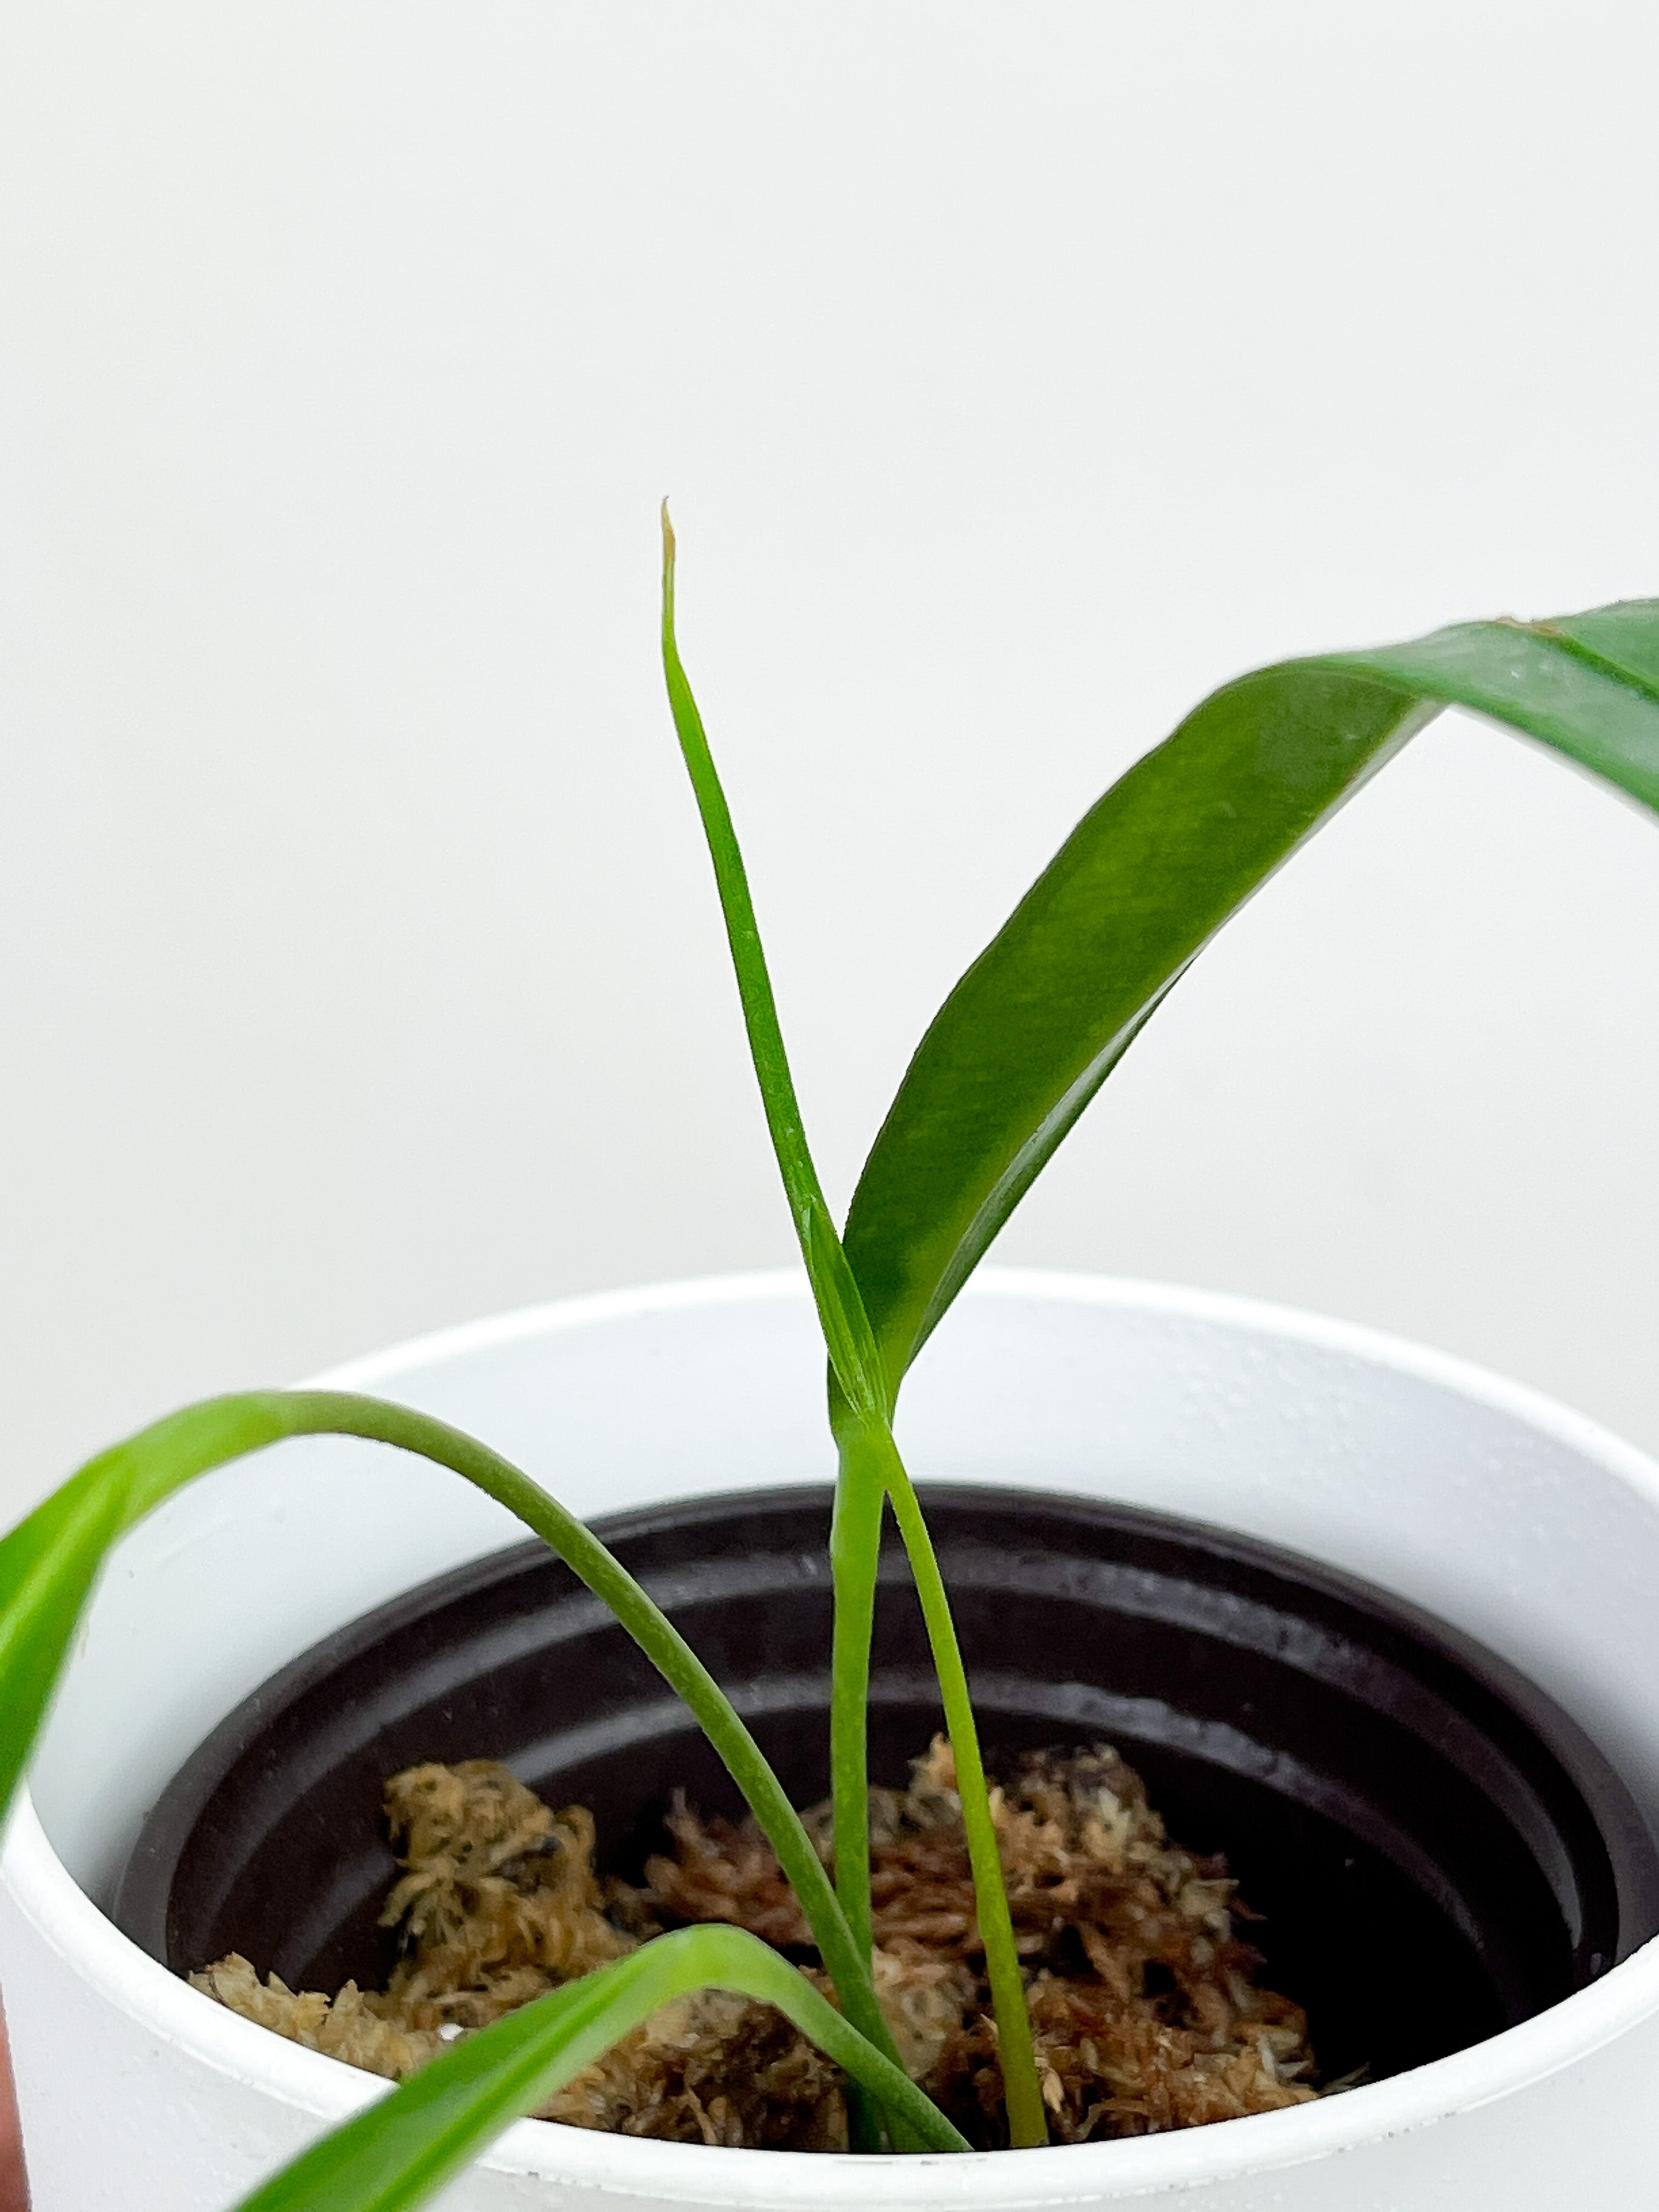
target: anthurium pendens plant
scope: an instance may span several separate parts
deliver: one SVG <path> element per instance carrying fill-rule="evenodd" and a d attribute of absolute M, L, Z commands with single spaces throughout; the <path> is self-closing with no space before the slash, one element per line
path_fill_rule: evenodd
<path fill-rule="evenodd" d="M 918 1048 L 866 1165 L 839 1237 L 806 1144 L 733 828 L 674 640 L 672 539 L 665 520 L 663 651 L 671 706 L 710 848 L 769 1128 L 829 1352 L 830 1416 L 841 1461 L 832 1541 L 836 1602 L 833 1672 L 834 1884 L 744 1723 L 678 1632 L 599 1541 L 538 1483 L 477 1442 L 409 1409 L 343 1393 L 289 1391 L 222 1397 L 176 1413 L 93 1460 L 0 1543 L 0 1808 L 20 1780 L 82 1608 L 111 1545 L 173 1491 L 210 1468 L 301 1433 L 353 1435 L 429 1457 L 517 1513 L 602 1598 L 697 1717 L 770 1839 L 811 1926 L 840 2009 L 770 1949 L 731 1927 L 692 1927 L 660 1938 L 459 2042 L 248 2198 L 258 2212 L 391 2212 L 418 2203 L 659 2004 L 697 1987 L 717 1986 L 774 2003 L 847 2072 L 855 2147 L 947 2152 L 967 2145 L 901 2069 L 872 1988 L 865 1729 L 870 1634 L 881 1516 L 890 1503 L 912 1560 L 957 1761 L 1015 2146 L 1044 2140 L 1042 2112 L 967 1683 L 926 1524 L 892 1433 L 903 1374 L 1020 1197 L 1184 968 L 1260 884 L 1444 705 L 1464 705 L 1534 738 L 1659 811 L 1659 601 L 1632 602 L 1548 623 L 1462 624 L 1411 644 L 1285 663 L 1224 686 L 1104 794 L 945 1003 Z"/>

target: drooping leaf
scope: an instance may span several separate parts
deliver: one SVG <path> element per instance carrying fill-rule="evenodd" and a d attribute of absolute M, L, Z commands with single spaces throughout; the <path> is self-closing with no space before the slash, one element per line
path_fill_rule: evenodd
<path fill-rule="evenodd" d="M 242 2203 L 245 2212 L 410 2212 L 471 2162 L 514 2120 L 534 2110 L 663 2004 L 706 1988 L 718 1988 L 771 2003 L 876 2099 L 902 2116 L 928 2150 L 968 2150 L 967 2141 L 891 2060 L 873 2048 L 795 1968 L 745 1930 L 709 1925 L 672 1933 L 504 2017 L 438 2057 L 388 2096 L 314 2146 Z"/>
<path fill-rule="evenodd" d="M 246 1393 L 204 1401 L 165 1419 L 94 1458 L 0 1542 L 0 1819 L 21 1776 L 86 1598 L 110 1546 L 168 1495 L 209 1469 L 293 1436 L 335 1434 L 356 1437 L 412 1452 L 452 1470 L 507 1507 L 554 1550 L 608 1607 L 690 1708 L 747 1800 L 792 1883 L 850 2021 L 891 2057 L 890 2032 L 875 1999 L 866 1962 L 801 1820 L 746 1727 L 684 1638 L 605 1547 L 541 1487 L 487 1446 L 431 1417 L 390 1402 L 337 1391 Z"/>
<path fill-rule="evenodd" d="M 1445 706 L 1468 707 L 1557 750 L 1650 809 L 1659 810 L 1659 601 L 1645 599 L 1540 623 L 1480 623 L 1454 627 L 1408 644 L 1290 662 L 1244 677 L 1207 697 L 1165 742 L 1130 768 L 1085 817 L 943 1005 L 920 1044 L 869 1156 L 852 1203 L 843 1239 L 892 1390 L 1010 1213 L 1158 1005 L 1211 937 L 1359 787 Z"/>

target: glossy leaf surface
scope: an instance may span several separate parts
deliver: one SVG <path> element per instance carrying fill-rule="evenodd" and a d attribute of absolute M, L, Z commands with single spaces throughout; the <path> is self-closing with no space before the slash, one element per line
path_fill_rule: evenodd
<path fill-rule="evenodd" d="M 1483 623 L 1457 626 L 1408 644 L 1281 664 L 1235 681 L 1206 698 L 1165 742 L 1132 767 L 1086 816 L 940 1009 L 918 1048 L 870 1154 L 850 1208 L 844 1240 L 892 1389 L 1027 1188 L 1163 999 L 1206 942 L 1300 845 L 1444 706 L 1465 706 L 1534 738 L 1659 811 L 1659 602 L 1647 599 L 1540 623 Z"/>

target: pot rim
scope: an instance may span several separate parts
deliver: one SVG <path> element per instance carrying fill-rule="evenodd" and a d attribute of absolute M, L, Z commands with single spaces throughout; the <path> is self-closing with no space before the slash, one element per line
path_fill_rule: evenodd
<path fill-rule="evenodd" d="M 811 2160 L 811 2203 L 824 2209 L 913 2205 L 923 2183 L 929 2205 L 1054 2205 L 1176 2189 L 1297 2166 L 1500 2100 L 1582 2060 L 1659 2009 L 1659 1938 L 1592 1984 L 1528 2021 L 1457 2053 L 1337 2098 L 1206 2128 L 1101 2143 L 965 2155 Z M 371 2076 L 269 2033 L 201 1996 L 121 1935 L 75 1881 L 52 1847 L 25 1791 L 20 1791 L 0 1863 L 14 1899 L 48 1944 L 120 2009 L 210 2069 L 333 2124 L 386 2093 Z M 1131 1279 L 1044 1270 L 985 1268 L 963 1295 L 1041 1304 L 1091 1304 L 1186 1319 L 1345 1353 L 1504 1412 L 1591 1458 L 1659 1512 L 1659 1464 L 1608 1431 L 1543 1395 L 1455 1357 L 1364 1327 L 1251 1298 Z M 774 2154 L 624 2138 L 521 2120 L 503 2133 L 481 2163 L 487 2168 L 697 2205 L 764 2206 L 802 2199 L 791 2161 Z M 335 1367 L 301 1387 L 374 1389 L 411 1369 L 511 1342 L 647 1313 L 808 1297 L 805 1277 L 792 1269 L 696 1279 L 553 1301 L 428 1334 Z"/>

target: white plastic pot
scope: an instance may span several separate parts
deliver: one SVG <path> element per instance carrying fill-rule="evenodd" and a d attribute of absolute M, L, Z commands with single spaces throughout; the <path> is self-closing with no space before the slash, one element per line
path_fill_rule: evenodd
<path fill-rule="evenodd" d="M 990 1271 L 963 1297 L 907 1385 L 902 1429 L 917 1474 L 1101 1494 L 1222 1522 L 1353 1570 L 1437 1613 L 1519 1664 L 1574 1714 L 1659 1814 L 1659 1467 L 1573 1413 L 1458 1362 L 1356 1328 L 1237 1300 L 1112 1280 Z M 266 1675 L 329 1630 L 443 1568 L 517 1540 L 518 1526 L 450 1475 L 374 1446 L 325 1440 L 288 1444 L 192 1485 L 126 1540 L 103 1583 L 0 1862 L 0 1958 L 37 2212 L 220 2212 L 313 2136 L 381 2092 L 368 2078 L 254 2027 L 195 1993 L 119 1936 L 100 1911 L 145 1807 L 198 1740 Z M 1060 2208 L 1167 2197 L 1193 2212 L 1517 2212 L 1659 2205 L 1650 2117 L 1659 2089 L 1659 1942 L 1547 2013 L 1455 2057 L 1322 2103 L 1178 2135 L 1016 2154 L 919 2160 L 823 2160 L 635 2141 L 522 2122 L 441 2200 L 451 2212 L 667 2212 L 667 2208 Z M 408 1401 L 486 1437 L 586 1515 L 698 1492 L 827 1478 L 819 1353 L 809 1302 L 795 1278 L 760 1275 L 568 1302 L 459 1329 L 355 1364 L 325 1380 Z"/>

